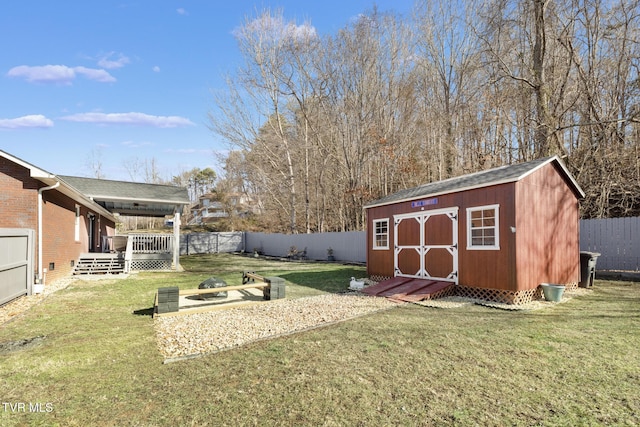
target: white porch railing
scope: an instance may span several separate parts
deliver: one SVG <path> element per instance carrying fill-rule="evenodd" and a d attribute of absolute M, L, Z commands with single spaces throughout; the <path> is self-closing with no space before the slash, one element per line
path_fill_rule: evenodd
<path fill-rule="evenodd" d="M 174 236 L 167 234 L 128 234 L 130 235 L 103 236 L 102 243 L 103 252 L 124 252 L 125 272 L 129 273 L 132 269 L 153 269 L 157 267 L 162 269 L 167 267 L 158 267 L 168 264 L 171 266 L 171 260 L 166 261 L 166 254 L 173 254 Z"/>
<path fill-rule="evenodd" d="M 128 240 L 126 235 L 118 235 L 116 236 L 102 236 L 102 252 L 106 253 L 111 252 L 121 252 L 125 251 L 126 247 L 127 241 Z"/>
<path fill-rule="evenodd" d="M 128 245 L 131 245 L 132 253 L 142 253 L 146 254 L 155 253 L 172 253 L 174 236 L 167 234 L 132 234 L 130 235 L 102 236 L 102 244 L 103 252 L 121 252 L 125 251 Z"/>
<path fill-rule="evenodd" d="M 146 254 L 153 253 L 172 253 L 173 249 L 173 235 L 167 234 L 132 234 L 128 235 L 127 234 L 128 240 L 132 242 L 132 250 L 134 254 L 142 253 Z"/>

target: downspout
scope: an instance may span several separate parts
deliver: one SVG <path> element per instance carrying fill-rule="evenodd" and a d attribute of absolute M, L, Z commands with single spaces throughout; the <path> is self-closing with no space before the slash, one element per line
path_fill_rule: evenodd
<path fill-rule="evenodd" d="M 42 205 L 43 201 L 42 192 L 50 190 L 57 188 L 60 184 L 59 180 L 56 183 L 50 186 L 40 188 L 38 191 L 37 219 L 38 235 L 38 269 L 36 275 L 36 283 L 40 283 L 44 284 L 44 279 L 42 274 L 43 270 L 42 251 Z"/>

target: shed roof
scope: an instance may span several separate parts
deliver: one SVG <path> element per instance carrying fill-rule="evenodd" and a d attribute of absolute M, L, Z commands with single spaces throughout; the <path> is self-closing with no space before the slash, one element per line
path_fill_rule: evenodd
<path fill-rule="evenodd" d="M 426 197 L 434 197 L 440 195 L 519 181 L 530 174 L 550 163 L 556 164 L 560 173 L 564 176 L 577 197 L 583 198 L 585 194 L 558 156 L 552 156 L 512 165 L 503 166 L 495 168 L 431 183 L 399 191 L 369 203 L 363 207 L 369 208 L 413 200 Z"/>
<path fill-rule="evenodd" d="M 110 211 L 126 215 L 163 216 L 173 214 L 179 207 L 190 203 L 187 188 L 167 185 L 140 183 L 69 176 L 59 176 L 59 178 Z"/>

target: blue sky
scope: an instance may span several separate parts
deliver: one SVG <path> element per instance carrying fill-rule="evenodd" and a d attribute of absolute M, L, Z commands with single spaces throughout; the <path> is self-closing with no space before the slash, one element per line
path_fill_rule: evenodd
<path fill-rule="evenodd" d="M 90 158 L 99 158 L 105 178 L 131 180 L 127 165 L 154 159 L 164 179 L 195 167 L 220 169 L 214 152 L 225 152 L 227 146 L 207 128 L 207 114 L 212 108 L 211 91 L 223 89 L 223 74 L 233 72 L 241 60 L 232 33 L 248 17 L 253 17 L 265 8 L 282 9 L 286 19 L 310 23 L 319 34 L 335 33 L 360 13 L 372 10 L 374 2 L 366 0 L 278 1 L 171 1 L 155 0 L 79 1 L 22 0 L 5 2 L 0 15 L 0 149 L 50 172 L 62 175 L 91 176 Z M 412 6 L 413 0 L 380 0 L 375 2 L 380 10 L 408 14 Z"/>

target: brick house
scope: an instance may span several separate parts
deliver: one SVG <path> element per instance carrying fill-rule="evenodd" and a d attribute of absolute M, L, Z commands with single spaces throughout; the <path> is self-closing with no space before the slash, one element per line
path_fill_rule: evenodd
<path fill-rule="evenodd" d="M 179 231 L 179 208 L 189 203 L 185 188 L 90 179 L 55 175 L 12 155 L 0 150 L 0 305 L 20 295 L 31 293 L 31 284 L 35 282 L 48 283 L 71 274 L 82 253 L 102 252 L 103 237 L 116 235 L 116 214 L 126 212 L 130 215 L 142 215 L 159 216 L 168 213 L 176 213 L 178 218 L 177 225 Z M 104 196 L 87 192 L 89 188 L 99 190 Z M 162 192 L 170 191 L 171 197 L 157 196 Z"/>
<path fill-rule="evenodd" d="M 81 253 L 99 250 L 102 235 L 115 235 L 115 218 L 113 214 L 54 175 L 0 150 L 0 228 L 35 230 L 34 257 L 35 264 L 34 279 L 50 281 L 69 275 Z"/>

